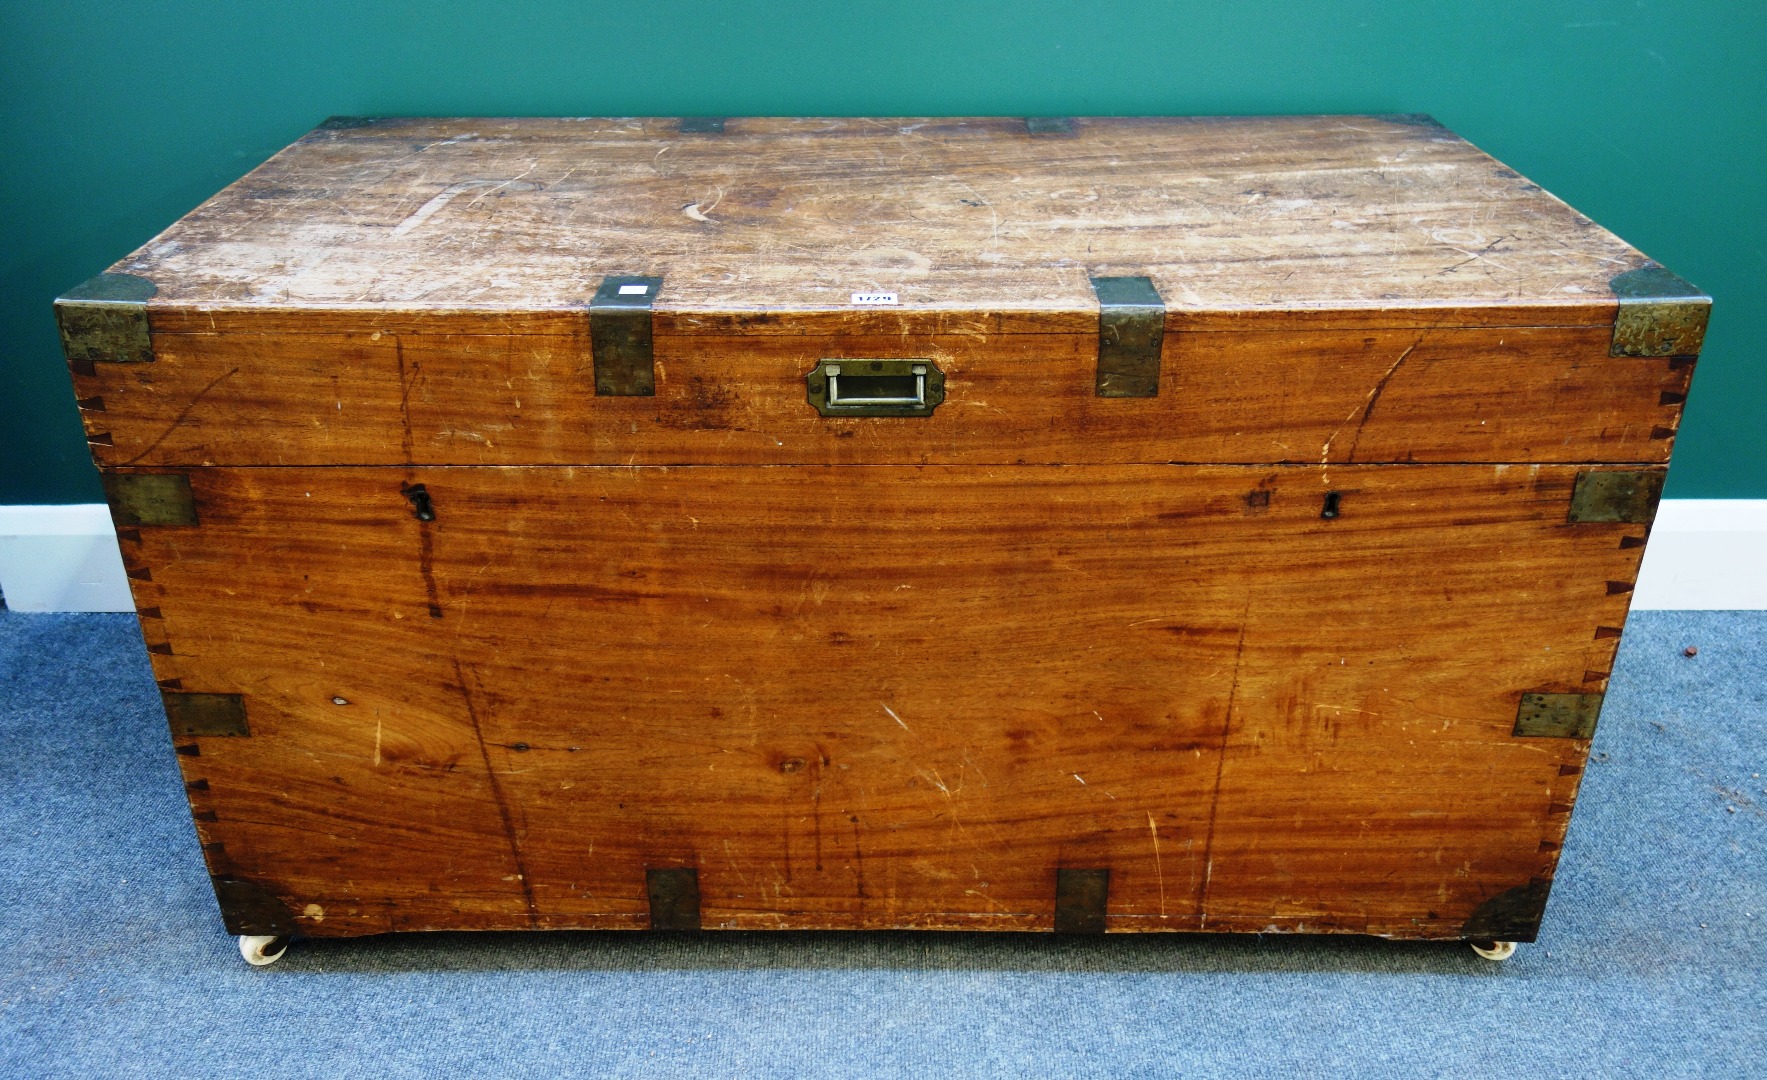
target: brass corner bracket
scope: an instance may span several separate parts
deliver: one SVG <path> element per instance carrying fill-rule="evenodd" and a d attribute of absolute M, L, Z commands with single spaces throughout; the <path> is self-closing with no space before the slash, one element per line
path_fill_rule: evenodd
<path fill-rule="evenodd" d="M 150 362 L 154 360 L 146 302 L 158 291 L 153 282 L 135 275 L 107 272 L 91 278 L 55 299 L 54 306 L 66 358 L 70 365 L 86 366 L 94 362 Z"/>
<path fill-rule="evenodd" d="M 1663 470 L 1610 470 L 1581 470 L 1576 478 L 1567 519 L 1570 523 L 1610 523 L 1649 524 L 1654 520 L 1666 478 Z"/>
<path fill-rule="evenodd" d="M 1602 693 L 1525 693 L 1521 697 L 1512 734 L 1517 737 L 1590 739 L 1594 735 L 1604 697 Z"/>
<path fill-rule="evenodd" d="M 1619 302 L 1609 355 L 1644 357 L 1697 355 L 1701 348 L 1711 305 L 1711 297 L 1660 265 L 1652 264 L 1614 276 L 1609 285 Z"/>

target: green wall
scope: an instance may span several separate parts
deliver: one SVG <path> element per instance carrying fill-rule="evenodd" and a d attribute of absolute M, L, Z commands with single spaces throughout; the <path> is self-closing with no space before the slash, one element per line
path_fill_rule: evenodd
<path fill-rule="evenodd" d="M 1762 0 L 1676 4 L 1661 0 L 1267 2 L 967 3 L 953 0 L 802 4 L 771 2 L 321 2 L 294 4 L 8 0 L 0 12 L 0 308 L 0 504 L 98 500 L 52 326 L 51 297 L 107 265 L 329 114 L 448 115 L 1043 114 L 1233 114 L 1426 111 L 1715 295 L 1717 306 L 1676 457 L 1669 494 L 1678 497 L 1767 497 L 1767 385 L 1757 373 L 1757 343 L 1767 338 L 1767 10 Z"/>

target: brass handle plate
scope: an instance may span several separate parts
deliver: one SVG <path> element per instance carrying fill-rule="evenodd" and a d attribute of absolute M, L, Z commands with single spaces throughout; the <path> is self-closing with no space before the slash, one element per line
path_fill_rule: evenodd
<path fill-rule="evenodd" d="M 846 359 L 823 359 L 806 376 L 807 400 L 823 416 L 913 417 L 930 416 L 945 397 L 945 376 L 930 360 Z"/>

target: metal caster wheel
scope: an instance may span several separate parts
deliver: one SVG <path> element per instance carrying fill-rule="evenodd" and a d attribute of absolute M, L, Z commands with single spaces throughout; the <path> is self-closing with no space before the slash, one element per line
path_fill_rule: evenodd
<path fill-rule="evenodd" d="M 239 951 L 247 963 L 255 967 L 267 966 L 274 963 L 285 954 L 290 938 L 277 936 L 257 935 L 241 935 L 238 939 Z"/>
<path fill-rule="evenodd" d="M 1516 943 L 1509 941 L 1470 941 L 1469 944 L 1473 951 L 1481 957 L 1491 961 L 1503 961 L 1513 956 L 1516 950 Z"/>

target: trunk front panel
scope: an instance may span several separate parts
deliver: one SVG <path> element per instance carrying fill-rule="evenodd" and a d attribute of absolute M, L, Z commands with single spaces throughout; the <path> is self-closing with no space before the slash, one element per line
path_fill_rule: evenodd
<path fill-rule="evenodd" d="M 647 926 L 646 869 L 696 867 L 705 927 L 1050 927 L 1058 868 L 1108 868 L 1110 929 L 1334 930 L 1454 938 L 1491 898 L 1550 880 L 1588 742 L 1512 735 L 1521 695 L 1603 690 L 1645 533 L 1643 525 L 1567 523 L 1575 466 L 1171 466 L 978 467 L 212 468 L 188 472 L 197 523 L 123 530 L 157 675 L 170 693 L 241 694 L 249 736 L 176 736 L 212 871 L 267 888 L 314 935 L 408 929 Z M 434 520 L 414 516 L 413 484 L 428 494 Z"/>

